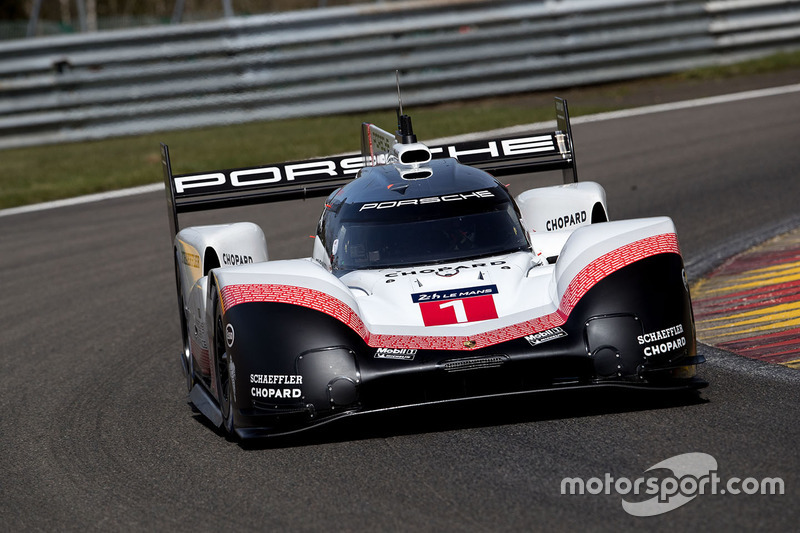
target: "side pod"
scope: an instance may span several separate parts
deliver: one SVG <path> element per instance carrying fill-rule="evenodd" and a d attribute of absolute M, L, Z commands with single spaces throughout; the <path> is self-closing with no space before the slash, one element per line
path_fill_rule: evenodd
<path fill-rule="evenodd" d="M 683 369 L 703 361 L 697 355 L 690 295 L 673 223 L 668 218 L 653 218 L 609 223 L 577 229 L 569 239 L 556 263 L 557 289 L 563 311 L 569 314 L 568 327 L 583 331 L 588 355 L 592 357 L 597 379 L 629 378 L 652 380 L 678 376 Z"/>
<path fill-rule="evenodd" d="M 279 423 L 283 426 L 303 425 L 354 407 L 359 401 L 360 376 L 356 353 L 365 350 L 365 345 L 358 335 L 338 320 L 318 311 L 286 303 L 268 302 L 251 302 L 237 305 L 224 313 L 223 326 L 226 332 L 227 353 L 232 371 L 234 406 L 233 413 L 234 425 L 238 430 L 269 427 Z"/>

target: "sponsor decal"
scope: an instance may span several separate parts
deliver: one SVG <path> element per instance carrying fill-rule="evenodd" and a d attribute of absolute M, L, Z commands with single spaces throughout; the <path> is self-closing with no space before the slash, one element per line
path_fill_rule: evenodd
<path fill-rule="evenodd" d="M 254 261 L 252 257 L 253 256 L 245 255 L 224 253 L 222 255 L 223 264 L 228 265 L 239 265 L 253 263 Z"/>
<path fill-rule="evenodd" d="M 551 134 L 505 139 L 497 141 L 478 141 L 461 143 L 457 145 L 429 148 L 434 158 L 449 157 L 456 158 L 461 162 L 467 164 L 471 161 L 490 158 L 509 157 L 551 151 L 557 151 Z"/>
<path fill-rule="evenodd" d="M 370 202 L 362 204 L 359 211 L 388 209 L 414 205 L 425 205 L 445 202 L 449 202 L 467 200 L 473 198 L 490 198 L 495 196 L 489 190 L 481 190 L 472 192 L 431 197 L 379 202 Z"/>
<path fill-rule="evenodd" d="M 654 332 L 638 336 L 637 339 L 640 345 L 652 343 L 654 342 L 671 338 L 683 333 L 684 330 L 682 324 L 677 324 L 677 325 Z"/>
<path fill-rule="evenodd" d="M 442 301 L 429 301 L 419 302 L 420 309 L 425 326 L 434 326 L 474 322 L 498 318 L 492 294 L 486 295 Z"/>
<path fill-rule="evenodd" d="M 370 133 L 369 140 L 373 147 L 375 152 L 384 152 L 389 153 L 392 149 L 395 141 L 394 136 L 370 124 L 368 131 Z M 380 135 L 383 133 L 387 135 Z"/>
<path fill-rule="evenodd" d="M 365 158 L 360 155 L 333 157 L 329 158 L 277 164 L 267 166 L 199 174 L 188 174 L 173 177 L 176 194 L 181 195 L 193 192 L 201 193 L 226 191 L 239 189 L 270 187 L 299 183 L 316 182 L 353 176 L 365 165 Z M 454 157 L 465 163 L 493 158 L 504 158 L 551 151 L 558 153 L 551 133 L 543 135 L 504 139 L 492 141 L 476 141 L 431 148 L 430 152 L 434 158 Z M 379 142 L 380 137 L 371 135 L 371 143 L 382 143 L 374 147 L 381 151 L 391 151 L 388 138 L 384 143 Z M 388 162 L 388 157 L 378 158 L 379 162 Z"/>
<path fill-rule="evenodd" d="M 235 338 L 235 332 L 233 326 L 229 323 L 226 327 L 226 333 L 225 337 L 227 346 L 230 348 L 233 346 Z"/>
<path fill-rule="evenodd" d="M 425 326 L 441 325 L 481 321 L 498 317 L 492 295 L 498 293 L 497 285 L 486 285 L 482 286 L 411 294 L 412 301 L 419 304 Z"/>
<path fill-rule="evenodd" d="M 546 231 L 555 231 L 586 222 L 587 218 L 586 210 L 562 216 L 547 221 L 546 226 Z"/>
<path fill-rule="evenodd" d="M 356 156 L 290 163 L 222 172 L 179 176 L 174 176 L 175 189 L 177 194 L 186 193 L 189 189 L 222 190 L 228 190 L 232 188 L 248 188 L 278 185 L 296 181 L 303 182 L 324 180 L 356 174 L 364 165 L 362 156 Z"/>
<path fill-rule="evenodd" d="M 552 340 L 568 336 L 567 332 L 562 327 L 557 327 L 548 330 L 525 336 L 525 339 L 532 347 Z"/>
<path fill-rule="evenodd" d="M 182 251 L 182 260 L 184 264 L 192 268 L 200 268 L 200 259 L 199 255 L 184 251 Z"/>
<path fill-rule="evenodd" d="M 273 375 L 251 374 L 250 377 L 250 383 L 268 385 L 302 385 L 303 379 L 303 375 Z"/>
<path fill-rule="evenodd" d="M 498 290 L 496 285 L 488 285 L 484 286 L 474 287 L 469 288 L 428 292 L 411 294 L 412 300 L 415 303 L 438 300 L 449 300 L 466 298 L 490 294 L 497 294 Z"/>
<path fill-rule="evenodd" d="M 487 263 L 474 263 L 466 265 L 452 266 L 446 266 L 435 268 L 426 268 L 418 270 L 409 270 L 393 272 L 384 275 L 385 277 L 390 278 L 401 276 L 425 274 L 436 274 L 442 276 L 453 276 L 463 269 L 467 269 L 480 268 L 490 266 L 495 266 L 506 265 L 506 261 L 500 260 Z M 511 267 L 503 266 L 503 268 L 509 268 Z"/>
<path fill-rule="evenodd" d="M 686 346 L 686 340 L 683 336 L 673 340 L 671 340 L 666 342 L 645 347 L 644 352 L 646 356 L 662 354 L 667 352 L 674 351 Z"/>
<path fill-rule="evenodd" d="M 647 356 L 657 355 L 677 350 L 686 346 L 686 338 L 682 335 L 684 331 L 682 323 L 671 327 L 637 336 L 638 345 L 646 345 L 643 352 Z"/>
<path fill-rule="evenodd" d="M 285 388 L 281 389 L 277 388 L 267 388 L 251 387 L 251 396 L 255 398 L 265 398 L 269 399 L 276 398 L 281 398 L 285 399 L 290 398 L 302 398 L 302 390 L 299 388 Z"/>
<path fill-rule="evenodd" d="M 274 375 L 250 374 L 250 383 L 256 385 L 267 385 L 262 387 L 254 386 L 250 388 L 251 396 L 255 398 L 263 398 L 270 399 L 279 398 L 284 399 L 291 398 L 296 399 L 302 397 L 302 391 L 301 387 L 303 379 L 302 375 Z"/>
<path fill-rule="evenodd" d="M 382 359 L 413 360 L 418 350 L 414 349 L 404 349 L 382 348 L 378 348 L 375 353 L 374 358 Z"/>

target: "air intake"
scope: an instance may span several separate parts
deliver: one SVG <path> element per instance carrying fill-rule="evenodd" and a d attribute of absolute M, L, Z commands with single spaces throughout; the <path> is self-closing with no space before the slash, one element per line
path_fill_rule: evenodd
<path fill-rule="evenodd" d="M 399 162 L 404 165 L 416 165 L 426 163 L 432 159 L 432 155 L 428 147 L 420 143 L 414 143 L 412 144 L 394 144 L 394 149 Z"/>
<path fill-rule="evenodd" d="M 407 180 L 414 180 L 425 179 L 430 178 L 433 174 L 432 169 L 428 168 L 417 168 L 409 170 L 403 169 L 399 171 L 402 179 Z"/>
<path fill-rule="evenodd" d="M 438 366 L 447 372 L 456 372 L 494 368 L 500 367 L 508 361 L 508 357 L 504 355 L 494 355 L 490 356 L 482 356 L 447 360 L 441 362 Z"/>

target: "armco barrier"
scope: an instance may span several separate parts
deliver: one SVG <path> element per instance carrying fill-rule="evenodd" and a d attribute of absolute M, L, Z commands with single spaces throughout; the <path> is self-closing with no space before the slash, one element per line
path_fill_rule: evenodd
<path fill-rule="evenodd" d="M 727 0 L 707 2 L 694 0 L 506 0 L 437 0 L 363 5 L 221 20 L 213 22 L 0 42 L 0 149 L 193 127 L 395 107 L 395 68 L 401 71 L 404 103 L 408 106 L 452 100 L 572 86 L 662 74 L 693 67 L 733 61 L 800 47 L 800 0 Z"/>

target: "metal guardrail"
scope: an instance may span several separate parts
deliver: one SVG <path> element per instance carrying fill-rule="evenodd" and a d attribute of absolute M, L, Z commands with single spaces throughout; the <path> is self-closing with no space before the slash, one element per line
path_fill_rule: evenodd
<path fill-rule="evenodd" d="M 408 106 L 452 100 L 558 88 L 663 74 L 689 68 L 738 60 L 800 47 L 800 0 L 609 0 L 601 2 L 586 0 L 437 0 L 353 6 L 163 27 L 0 42 L 0 149 L 194 127 L 395 107 L 395 69 L 402 71 L 403 101 Z"/>

